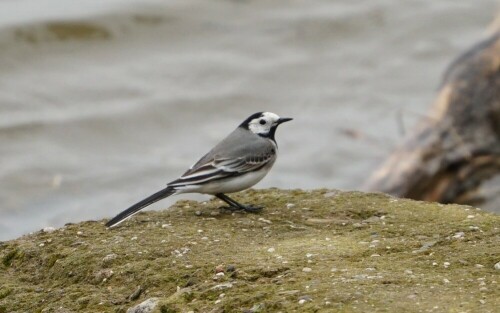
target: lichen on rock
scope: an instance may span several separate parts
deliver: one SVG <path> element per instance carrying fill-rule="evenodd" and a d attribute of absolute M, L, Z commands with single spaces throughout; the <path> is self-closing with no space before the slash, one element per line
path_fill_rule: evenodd
<path fill-rule="evenodd" d="M 103 221 L 92 221 L 69 225 L 49 232 L 42 231 L 3 243 L 0 247 L 0 312 L 125 312 L 149 299 L 157 300 L 152 312 L 368 312 L 397 312 L 446 311 L 493 312 L 500 306 L 499 277 L 495 266 L 500 260 L 500 217 L 468 206 L 438 204 L 399 199 L 384 195 L 334 191 L 323 189 L 310 191 L 267 189 L 234 194 L 238 201 L 266 206 L 260 214 L 250 214 L 219 209 L 224 204 L 215 199 L 205 204 L 192 201 L 180 201 L 167 210 L 142 212 L 114 229 L 106 229 Z"/>

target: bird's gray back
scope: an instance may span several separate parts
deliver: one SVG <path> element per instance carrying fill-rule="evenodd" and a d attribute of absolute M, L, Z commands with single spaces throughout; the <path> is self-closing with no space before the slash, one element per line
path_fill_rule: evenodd
<path fill-rule="evenodd" d="M 276 154 L 276 146 L 269 140 L 259 136 L 245 129 L 238 127 L 197 162 L 192 168 L 193 169 L 203 164 L 205 164 L 215 159 L 220 159 L 227 158 L 229 159 L 250 156 L 259 156 Z"/>

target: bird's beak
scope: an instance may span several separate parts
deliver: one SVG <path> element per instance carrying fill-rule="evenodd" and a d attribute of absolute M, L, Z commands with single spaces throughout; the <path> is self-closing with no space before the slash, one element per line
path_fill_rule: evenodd
<path fill-rule="evenodd" d="M 279 118 L 277 122 L 277 124 L 279 124 L 293 120 L 293 118 Z"/>

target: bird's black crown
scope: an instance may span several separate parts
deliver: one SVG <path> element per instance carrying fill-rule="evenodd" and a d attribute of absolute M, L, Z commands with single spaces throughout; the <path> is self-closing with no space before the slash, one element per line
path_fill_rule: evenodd
<path fill-rule="evenodd" d="M 264 112 L 259 112 L 255 113 L 250 116 L 238 126 L 248 130 L 249 128 L 249 123 L 253 120 L 262 117 Z"/>

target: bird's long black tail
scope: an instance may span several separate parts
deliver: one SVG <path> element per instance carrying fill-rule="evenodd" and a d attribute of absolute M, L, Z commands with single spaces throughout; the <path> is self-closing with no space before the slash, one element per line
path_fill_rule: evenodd
<path fill-rule="evenodd" d="M 106 223 L 106 227 L 113 227 L 117 225 L 137 213 L 141 210 L 149 205 L 154 203 L 171 195 L 177 191 L 171 187 L 166 187 L 166 188 L 155 193 L 148 197 L 133 205 L 116 216 Z"/>

